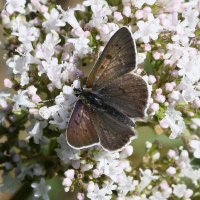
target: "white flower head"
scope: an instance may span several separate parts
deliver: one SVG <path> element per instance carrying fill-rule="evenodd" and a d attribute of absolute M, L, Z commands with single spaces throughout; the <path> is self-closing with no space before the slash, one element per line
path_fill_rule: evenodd
<path fill-rule="evenodd" d="M 14 0 L 6 0 L 6 5 L 7 3 L 6 9 L 9 14 L 12 15 L 15 11 L 20 13 L 23 14 L 25 13 L 25 9 L 24 9 L 26 1 L 27 0 L 22 0 L 18 1 Z"/>
<path fill-rule="evenodd" d="M 65 22 L 61 21 L 59 18 L 59 13 L 57 9 L 53 8 L 50 12 L 50 14 L 48 13 L 44 13 L 44 17 L 45 17 L 47 21 L 43 22 L 42 25 L 46 30 L 46 32 L 51 32 L 49 31 L 53 30 L 57 31 L 58 30 L 58 26 L 59 27 L 65 26 Z"/>
<path fill-rule="evenodd" d="M 8 105 L 6 99 L 7 97 L 11 95 L 11 93 L 6 89 L 2 90 L 0 92 L 0 104 L 3 108 L 7 106 Z"/>
<path fill-rule="evenodd" d="M 194 153 L 194 157 L 196 158 L 200 158 L 200 141 L 195 140 L 191 140 L 189 144 L 190 146 L 191 147 L 195 149 Z"/>
<path fill-rule="evenodd" d="M 52 186 L 46 185 L 45 184 L 45 180 L 46 179 L 42 178 L 40 179 L 40 183 L 32 183 L 31 186 L 34 190 L 34 196 L 38 198 L 38 197 L 42 196 L 44 200 L 49 200 L 48 192 L 50 191 L 51 187 Z"/>

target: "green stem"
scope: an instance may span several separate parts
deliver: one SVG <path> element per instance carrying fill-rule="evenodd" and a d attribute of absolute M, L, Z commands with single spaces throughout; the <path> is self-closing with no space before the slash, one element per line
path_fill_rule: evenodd
<path fill-rule="evenodd" d="M 30 198 L 30 194 L 31 195 L 33 190 L 29 184 L 24 184 L 15 194 L 10 200 L 17 200 L 21 199 L 22 200 L 26 200 L 29 196 Z"/>

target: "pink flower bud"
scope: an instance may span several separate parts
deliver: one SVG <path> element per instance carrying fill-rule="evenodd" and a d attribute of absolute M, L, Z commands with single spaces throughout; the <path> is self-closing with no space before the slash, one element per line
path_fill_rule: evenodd
<path fill-rule="evenodd" d="M 159 17 L 160 20 L 162 20 L 166 18 L 168 16 L 165 14 L 160 14 Z"/>
<path fill-rule="evenodd" d="M 143 10 L 146 15 L 151 12 L 151 8 L 149 7 L 144 7 Z"/>
<path fill-rule="evenodd" d="M 40 71 L 44 69 L 43 65 L 38 65 L 37 67 L 38 71 Z"/>
<path fill-rule="evenodd" d="M 100 171 L 98 169 L 94 169 L 93 172 L 93 177 L 96 178 L 100 177 L 101 175 Z"/>
<path fill-rule="evenodd" d="M 172 78 L 173 77 L 177 77 L 178 75 L 178 70 L 173 70 L 171 73 Z"/>
<path fill-rule="evenodd" d="M 166 189 L 162 192 L 164 196 L 169 196 L 172 192 L 172 188 L 170 187 Z"/>
<path fill-rule="evenodd" d="M 152 84 L 156 82 L 156 80 L 155 76 L 151 75 L 149 75 L 148 80 L 149 84 Z"/>
<path fill-rule="evenodd" d="M 176 156 L 176 152 L 175 151 L 170 149 L 167 154 L 169 158 L 174 158 Z"/>
<path fill-rule="evenodd" d="M 194 104 L 196 108 L 200 108 L 200 100 L 196 100 L 195 99 Z"/>
<path fill-rule="evenodd" d="M 136 186 L 140 183 L 139 182 L 138 180 L 133 180 L 133 185 Z"/>
<path fill-rule="evenodd" d="M 26 92 L 30 95 L 35 95 L 37 90 L 37 88 L 32 85 L 33 86 L 30 86 L 26 89 L 28 89 L 28 92 Z"/>
<path fill-rule="evenodd" d="M 141 74 L 142 70 L 141 69 L 137 69 L 137 72 L 136 72 L 139 76 Z"/>
<path fill-rule="evenodd" d="M 96 35 L 96 40 L 100 40 L 101 36 L 100 38 L 100 35 Z"/>
<path fill-rule="evenodd" d="M 80 70 L 78 72 L 79 78 L 82 78 L 80 79 L 84 78 L 84 72 Z"/>
<path fill-rule="evenodd" d="M 75 171 L 72 169 L 70 169 L 66 171 L 65 170 L 64 174 L 66 177 L 72 180 L 74 177 Z"/>
<path fill-rule="evenodd" d="M 157 102 L 164 103 L 165 101 L 165 96 L 163 95 L 157 94 L 155 97 L 155 99 Z"/>
<path fill-rule="evenodd" d="M 150 51 L 151 49 L 151 45 L 149 44 L 145 44 L 144 47 L 145 52 L 146 51 Z"/>
<path fill-rule="evenodd" d="M 165 106 L 167 107 L 168 105 L 169 107 L 169 103 L 167 102 L 165 102 L 164 105 Z"/>
<path fill-rule="evenodd" d="M 84 200 L 84 194 L 82 193 L 78 193 L 77 195 L 77 199 L 80 200 Z"/>
<path fill-rule="evenodd" d="M 94 182 L 90 181 L 89 184 L 88 184 L 86 189 L 88 193 L 91 193 L 95 188 Z"/>
<path fill-rule="evenodd" d="M 180 156 L 183 160 L 187 159 L 189 155 L 187 150 L 183 150 L 180 155 Z"/>
<path fill-rule="evenodd" d="M 160 154 L 161 153 L 157 152 L 153 155 L 152 156 L 152 160 L 155 161 L 159 159 L 160 158 Z"/>
<path fill-rule="evenodd" d="M 163 89 L 160 88 L 156 89 L 156 94 L 160 94 L 161 96 L 162 92 L 162 90 Z"/>
<path fill-rule="evenodd" d="M 162 128 L 168 128 L 169 126 L 166 120 L 164 119 L 163 118 L 160 122 L 160 124 Z"/>
<path fill-rule="evenodd" d="M 18 143 L 19 148 L 23 148 L 27 147 L 28 143 L 27 142 L 23 140 L 19 140 Z"/>
<path fill-rule="evenodd" d="M 69 54 L 67 53 L 62 53 L 62 60 L 66 61 L 67 60 L 69 59 Z"/>
<path fill-rule="evenodd" d="M 119 165 L 117 165 L 124 169 L 128 167 L 129 167 L 129 162 L 128 162 L 124 160 L 120 161 Z"/>
<path fill-rule="evenodd" d="M 15 154 L 13 157 L 13 161 L 15 162 L 19 162 L 21 158 L 20 158 L 19 154 Z"/>
<path fill-rule="evenodd" d="M 169 60 L 164 60 L 164 66 L 172 64 L 171 63 L 171 61 Z"/>
<path fill-rule="evenodd" d="M 166 180 L 163 181 L 159 184 L 162 190 L 167 190 L 165 189 L 169 188 L 169 186 Z"/>
<path fill-rule="evenodd" d="M 100 32 L 104 35 L 105 35 L 109 34 L 110 30 L 108 25 L 107 24 L 103 24 L 100 29 Z"/>
<path fill-rule="evenodd" d="M 170 83 L 166 83 L 165 86 L 165 91 L 167 92 L 171 92 L 173 89 L 173 85 Z"/>
<path fill-rule="evenodd" d="M 126 158 L 132 154 L 133 152 L 133 147 L 129 145 L 129 147 L 128 145 L 125 149 L 124 148 L 120 154 L 120 159 L 122 159 Z"/>
<path fill-rule="evenodd" d="M 176 174 L 176 169 L 175 168 L 170 166 L 166 171 L 167 174 L 172 175 Z"/>
<path fill-rule="evenodd" d="M 32 101 L 35 103 L 39 103 L 41 100 L 41 98 L 37 95 L 36 94 L 32 96 Z"/>
<path fill-rule="evenodd" d="M 73 168 L 78 169 L 79 169 L 80 165 L 80 161 L 76 160 L 73 160 L 72 163 Z"/>
<path fill-rule="evenodd" d="M 180 164 L 179 162 L 179 167 L 182 169 L 186 168 L 186 163 L 182 162 Z"/>
<path fill-rule="evenodd" d="M 144 11 L 142 10 L 137 10 L 135 14 L 135 17 L 138 19 L 140 19 L 144 17 Z"/>
<path fill-rule="evenodd" d="M 156 52 L 153 54 L 154 59 L 157 60 L 160 58 L 160 53 Z"/>
<path fill-rule="evenodd" d="M 189 189 L 187 189 L 185 195 L 186 198 L 188 198 L 192 196 L 193 194 L 193 190 Z"/>
<path fill-rule="evenodd" d="M 6 79 L 8 78 L 4 79 L 3 84 L 4 82 L 4 86 L 8 88 L 12 88 L 12 84 L 13 85 L 11 81 L 9 80 L 11 79 Z"/>
<path fill-rule="evenodd" d="M 179 99 L 180 93 L 179 91 L 172 91 L 171 93 L 167 95 L 168 98 L 170 102 L 177 101 Z"/>
<path fill-rule="evenodd" d="M 73 76 L 77 76 L 77 68 L 75 67 L 71 67 L 70 70 L 71 75 Z"/>
<path fill-rule="evenodd" d="M 55 87 L 56 86 L 52 83 L 51 83 L 47 85 L 47 87 L 49 91 L 53 91 Z"/>
<path fill-rule="evenodd" d="M 123 178 L 122 174 L 118 174 L 120 175 L 117 175 L 117 183 L 122 183 L 123 182 Z"/>
<path fill-rule="evenodd" d="M 126 17 L 130 17 L 131 13 L 131 9 L 130 6 L 124 6 L 123 13 Z"/>
<path fill-rule="evenodd" d="M 34 20 L 34 25 L 38 26 L 42 24 L 42 21 L 38 18 L 36 17 Z"/>
<path fill-rule="evenodd" d="M 121 13 L 119 12 L 114 12 L 114 22 L 117 22 L 123 19 L 123 17 Z"/>
<path fill-rule="evenodd" d="M 63 187 L 64 186 L 70 187 L 72 185 L 72 181 L 68 178 L 65 178 L 62 183 Z"/>
<path fill-rule="evenodd" d="M 99 49 L 100 52 L 104 52 L 103 51 L 105 47 L 104 46 L 100 46 Z"/>
<path fill-rule="evenodd" d="M 43 4 L 40 8 L 41 13 L 47 13 L 48 11 L 48 7 L 47 7 L 44 5 Z"/>
<path fill-rule="evenodd" d="M 159 104 L 155 103 L 154 103 L 150 105 L 149 109 L 151 112 L 155 112 L 159 110 Z"/>

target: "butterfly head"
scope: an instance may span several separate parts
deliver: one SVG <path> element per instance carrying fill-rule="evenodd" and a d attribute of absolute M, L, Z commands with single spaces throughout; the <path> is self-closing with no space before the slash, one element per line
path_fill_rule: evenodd
<path fill-rule="evenodd" d="M 73 89 L 75 96 L 79 97 L 79 95 L 83 92 L 83 88 L 73 88 Z"/>

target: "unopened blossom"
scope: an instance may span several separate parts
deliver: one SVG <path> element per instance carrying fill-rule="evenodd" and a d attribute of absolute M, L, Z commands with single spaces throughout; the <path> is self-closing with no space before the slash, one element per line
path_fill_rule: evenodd
<path fill-rule="evenodd" d="M 70 170 L 65 171 L 64 175 L 68 178 L 72 180 L 74 178 L 75 172 L 73 169 L 68 169 Z"/>
<path fill-rule="evenodd" d="M 38 197 L 42 196 L 44 200 L 49 200 L 48 192 L 50 191 L 51 187 L 52 186 L 46 185 L 45 184 L 45 180 L 46 179 L 42 178 L 40 179 L 40 183 L 32 183 L 31 186 L 34 190 L 34 196 L 38 198 Z"/>
<path fill-rule="evenodd" d="M 25 9 L 24 9 L 26 1 L 27 0 L 14 1 L 16 0 L 6 0 L 6 5 L 7 3 L 6 9 L 9 14 L 12 15 L 15 11 L 21 13 L 21 14 L 25 13 Z"/>
<path fill-rule="evenodd" d="M 166 171 L 167 174 L 172 175 L 176 174 L 176 169 L 175 168 L 170 166 Z"/>
<path fill-rule="evenodd" d="M 123 19 L 123 17 L 121 13 L 119 12 L 114 12 L 114 21 L 117 22 Z"/>
<path fill-rule="evenodd" d="M 3 84 L 4 82 L 4 86 L 8 88 L 12 88 L 13 83 L 9 80 L 11 79 L 6 79 L 8 78 L 4 79 Z"/>
<path fill-rule="evenodd" d="M 131 13 L 131 9 L 130 6 L 124 6 L 123 13 L 122 11 L 123 15 L 125 15 L 126 17 L 130 17 Z"/>

